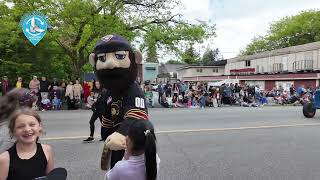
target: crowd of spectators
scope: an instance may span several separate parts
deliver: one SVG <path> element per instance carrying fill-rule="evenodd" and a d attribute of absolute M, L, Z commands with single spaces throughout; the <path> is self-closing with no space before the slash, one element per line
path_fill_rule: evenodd
<path fill-rule="evenodd" d="M 237 105 L 245 107 L 260 107 L 269 104 L 282 104 L 280 105 L 289 104 L 303 104 L 303 101 L 308 101 L 316 89 L 313 87 L 307 87 L 300 85 L 296 91 L 292 83 L 290 89 L 285 89 L 280 86 L 268 91 L 263 89 L 257 85 L 237 84 L 239 83 L 231 84 L 226 83 L 219 86 L 208 86 L 202 82 L 192 83 L 187 83 L 179 80 L 173 83 L 168 82 L 164 83 L 160 82 L 157 86 L 152 86 L 147 82 L 144 87 L 145 92 L 148 102 L 153 106 L 154 102 L 151 102 L 152 98 L 152 90 L 158 93 L 158 103 L 166 108 L 173 107 L 203 108 L 208 107 L 219 107 L 225 105 Z"/>
<path fill-rule="evenodd" d="M 0 91 L 3 96 L 12 89 L 17 88 L 27 88 L 38 97 L 37 102 L 34 108 L 38 110 L 46 111 L 47 110 L 54 110 L 67 109 L 69 110 L 90 107 L 87 104 L 88 101 L 91 102 L 92 97 L 91 93 L 93 89 L 93 85 L 95 84 L 94 80 L 90 81 L 80 81 L 80 79 L 76 79 L 75 81 L 68 81 L 62 80 L 58 81 L 58 79 L 54 78 L 50 81 L 44 76 L 39 80 L 37 76 L 33 76 L 32 80 L 28 83 L 23 81 L 22 77 L 18 77 L 16 81 L 10 81 L 7 76 L 3 76 L 0 87 Z"/>
<path fill-rule="evenodd" d="M 280 86 L 268 91 L 263 89 L 257 85 L 238 84 L 226 83 L 219 86 L 208 86 L 207 84 L 200 82 L 195 83 L 185 82 L 177 80 L 176 82 L 161 82 L 156 85 L 152 85 L 147 80 L 143 86 L 147 103 L 153 108 L 156 100 L 153 100 L 153 94 L 157 92 L 158 96 L 157 102 L 163 107 L 168 108 L 174 107 L 179 108 L 183 107 L 192 108 L 219 107 L 226 105 L 237 105 L 247 107 L 259 107 L 268 104 L 302 104 L 307 101 L 309 101 L 316 89 L 313 87 L 307 87 L 300 85 L 296 90 L 292 84 L 289 90 Z M 1 83 L 1 90 L 2 96 L 14 88 L 28 88 L 32 92 L 37 95 L 38 99 L 35 108 L 42 111 L 51 110 L 67 109 L 69 110 L 83 108 L 90 108 L 96 98 L 93 92 L 95 81 L 80 81 L 80 78 L 73 81 L 58 80 L 54 78 L 50 81 L 44 76 L 39 81 L 37 76 L 33 76 L 32 80 L 28 84 L 23 81 L 22 77 L 18 77 L 16 81 L 9 81 L 8 76 L 3 76 Z"/>

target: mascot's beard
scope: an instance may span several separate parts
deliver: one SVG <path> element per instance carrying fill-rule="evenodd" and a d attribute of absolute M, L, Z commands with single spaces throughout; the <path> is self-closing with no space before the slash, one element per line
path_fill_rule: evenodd
<path fill-rule="evenodd" d="M 136 75 L 129 69 L 128 69 L 116 68 L 118 69 L 113 69 L 109 70 L 105 69 L 96 71 L 96 74 L 99 80 L 103 87 L 113 92 L 114 94 L 121 93 L 129 87 L 135 80 Z"/>

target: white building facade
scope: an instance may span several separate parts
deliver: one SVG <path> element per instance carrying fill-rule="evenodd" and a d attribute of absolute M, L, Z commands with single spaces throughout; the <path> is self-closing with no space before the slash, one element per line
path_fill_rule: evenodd
<path fill-rule="evenodd" d="M 260 74 L 264 74 L 289 73 L 293 73 L 309 71 L 316 71 L 320 70 L 320 42 L 311 43 L 297 46 L 296 46 L 260 53 L 254 55 L 235 57 L 237 58 L 228 59 L 225 69 L 225 75 L 239 75 Z"/>
<path fill-rule="evenodd" d="M 177 71 L 177 77 L 182 80 L 188 78 L 195 77 L 212 76 L 221 76 L 224 74 L 224 70 L 225 71 L 223 66 L 184 66 L 186 67 L 179 68 Z"/>

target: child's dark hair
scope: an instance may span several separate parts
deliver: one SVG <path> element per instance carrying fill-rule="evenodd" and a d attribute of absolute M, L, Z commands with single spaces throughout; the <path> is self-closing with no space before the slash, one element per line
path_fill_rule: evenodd
<path fill-rule="evenodd" d="M 144 151 L 145 153 L 146 178 L 146 180 L 155 180 L 157 177 L 157 172 L 156 151 L 156 139 L 153 126 L 150 121 L 142 120 L 136 120 L 136 122 L 131 125 L 128 132 L 128 135 L 131 140 L 133 144 L 133 148 L 132 151 L 135 152 Z"/>

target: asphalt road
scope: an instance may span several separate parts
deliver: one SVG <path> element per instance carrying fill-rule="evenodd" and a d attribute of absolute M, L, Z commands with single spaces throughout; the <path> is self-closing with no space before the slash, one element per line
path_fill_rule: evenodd
<path fill-rule="evenodd" d="M 263 180 L 286 179 L 291 180 L 300 179 L 307 180 L 320 178 L 320 143 L 316 140 L 320 139 L 320 119 L 319 115 L 312 119 L 305 119 L 302 114 L 301 107 L 272 107 L 256 108 L 224 107 L 215 109 L 150 109 L 150 117 L 156 128 L 158 141 L 158 151 L 161 159 L 159 179 L 164 180 L 203 180 L 215 179 L 238 180 L 259 179 Z M 44 120 L 46 134 L 42 141 L 53 146 L 55 154 L 55 165 L 67 168 L 69 175 L 69 180 L 76 180 L 103 179 L 104 172 L 99 169 L 100 156 L 103 143 L 96 141 L 89 144 L 82 144 L 81 138 L 87 136 L 89 132 L 88 121 L 90 117 L 90 111 L 52 111 L 40 113 Z"/>

